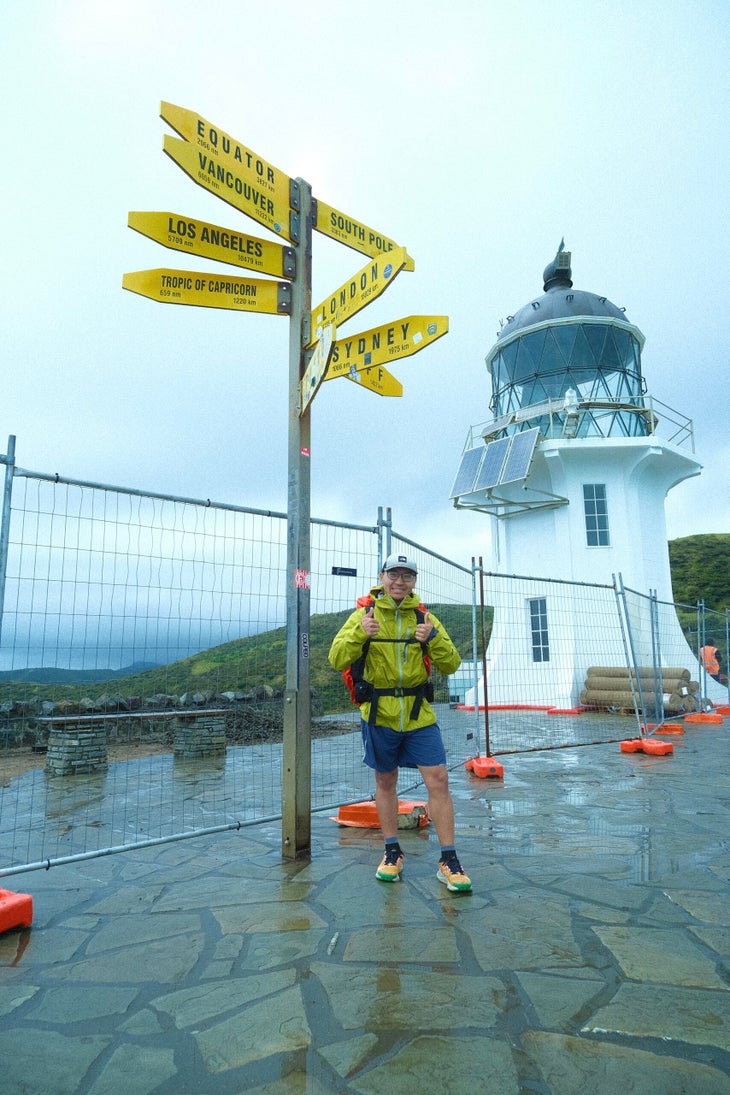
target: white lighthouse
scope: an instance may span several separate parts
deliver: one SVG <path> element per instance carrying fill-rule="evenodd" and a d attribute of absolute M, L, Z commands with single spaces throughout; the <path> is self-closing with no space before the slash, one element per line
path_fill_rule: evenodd
<path fill-rule="evenodd" d="M 543 274 L 544 292 L 507 319 L 485 360 L 492 380 L 491 421 L 472 429 L 451 491 L 455 506 L 489 513 L 493 521 L 494 572 L 507 575 L 538 576 L 575 583 L 609 583 L 619 573 L 625 585 L 671 603 L 672 593 L 664 507 L 665 496 L 672 487 L 702 470 L 693 453 L 692 422 L 649 396 L 641 370 L 642 332 L 606 297 L 572 287 L 571 255 L 561 247 Z M 570 591 L 564 586 L 562 612 L 551 611 L 557 593 L 529 597 L 525 611 L 495 610 L 488 658 L 489 704 L 576 707 L 586 670 L 600 648 L 604 665 L 624 665 L 625 651 L 617 639 L 606 649 L 604 621 L 597 612 L 593 621 L 563 610 Z M 672 612 L 675 640 L 694 674 L 697 664 Z M 641 664 L 651 665 L 652 649 L 636 651 Z M 549 649 L 561 654 L 550 662 Z"/>

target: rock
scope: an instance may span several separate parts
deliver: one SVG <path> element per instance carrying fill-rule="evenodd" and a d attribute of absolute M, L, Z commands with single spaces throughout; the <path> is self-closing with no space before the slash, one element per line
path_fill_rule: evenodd
<path fill-rule="evenodd" d="M 145 705 L 160 710 L 165 710 L 176 706 L 176 699 L 171 695 L 159 693 L 148 698 Z"/>

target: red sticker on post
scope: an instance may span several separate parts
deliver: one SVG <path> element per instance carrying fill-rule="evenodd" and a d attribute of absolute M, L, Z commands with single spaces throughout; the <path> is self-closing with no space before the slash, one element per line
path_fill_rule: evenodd
<path fill-rule="evenodd" d="M 306 589 L 310 589 L 310 572 L 299 568 L 295 570 L 294 583 L 296 588 Z"/>

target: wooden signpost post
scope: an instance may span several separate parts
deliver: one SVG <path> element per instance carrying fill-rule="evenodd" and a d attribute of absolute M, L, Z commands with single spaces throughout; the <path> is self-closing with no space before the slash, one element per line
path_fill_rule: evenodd
<path fill-rule="evenodd" d="M 164 135 L 163 150 L 192 180 L 287 242 L 272 242 L 193 218 L 167 212 L 130 212 L 128 226 L 171 249 L 237 267 L 236 272 L 218 273 L 162 268 L 124 274 L 122 287 L 158 302 L 289 316 L 289 354 L 286 680 L 284 722 L 282 805 L 282 854 L 289 859 L 309 855 L 311 843 L 310 526 L 311 405 L 322 383 L 342 376 L 382 396 L 402 396 L 402 384 L 383 366 L 418 352 L 448 332 L 447 316 L 412 316 L 351 336 L 340 337 L 339 327 L 387 289 L 401 270 L 413 271 L 415 265 L 405 249 L 380 232 L 312 197 L 311 185 L 300 178 L 292 179 L 234 138 L 194 112 L 163 101 L 159 114 L 181 138 Z M 313 309 L 311 302 L 313 229 L 369 257 L 367 264 Z M 248 276 L 248 272 L 272 276 L 272 280 Z"/>

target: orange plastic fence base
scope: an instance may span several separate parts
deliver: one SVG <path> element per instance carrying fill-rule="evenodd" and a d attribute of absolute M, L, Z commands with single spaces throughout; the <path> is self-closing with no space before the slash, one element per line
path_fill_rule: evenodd
<path fill-rule="evenodd" d="M 620 751 L 624 753 L 642 752 L 649 755 L 669 755 L 673 754 L 674 748 L 673 744 L 655 739 L 646 739 L 638 738 L 620 742 Z"/>
<path fill-rule="evenodd" d="M 723 720 L 722 714 L 716 713 L 709 713 L 702 712 L 698 713 L 692 713 L 685 716 L 685 722 L 690 723 L 722 724 Z"/>
<path fill-rule="evenodd" d="M 374 800 L 339 807 L 337 816 L 329 818 L 344 826 L 366 828 L 381 828 Z M 430 821 L 426 802 L 404 800 L 398 802 L 398 829 L 405 829 L 425 827 Z"/>
<path fill-rule="evenodd" d="M 579 715 L 590 709 L 586 705 L 582 705 L 572 708 L 560 708 L 548 705 L 534 705 L 513 703 L 515 704 L 497 704 L 488 706 L 488 711 L 517 710 L 543 711 L 550 715 Z M 460 711 L 475 712 L 475 705 L 457 704 L 456 709 Z M 476 710 L 480 711 L 484 711 L 484 705 L 480 704 Z"/>
<path fill-rule="evenodd" d="M 730 706 L 726 705 L 716 707 L 716 712 L 724 716 L 730 716 Z"/>
<path fill-rule="evenodd" d="M 32 896 L 25 894 L 17 894 L 0 888 L 0 933 L 16 927 L 31 927 L 33 913 Z"/>
<path fill-rule="evenodd" d="M 659 728 L 662 733 L 682 735 L 684 733 L 684 729 L 680 723 L 664 723 L 659 727 L 655 724 L 642 725 L 642 730 L 647 733 L 651 733 Z"/>
<path fill-rule="evenodd" d="M 495 760 L 493 757 L 477 756 L 465 762 L 465 768 L 479 778 L 503 778 L 504 774 L 503 765 Z"/>

